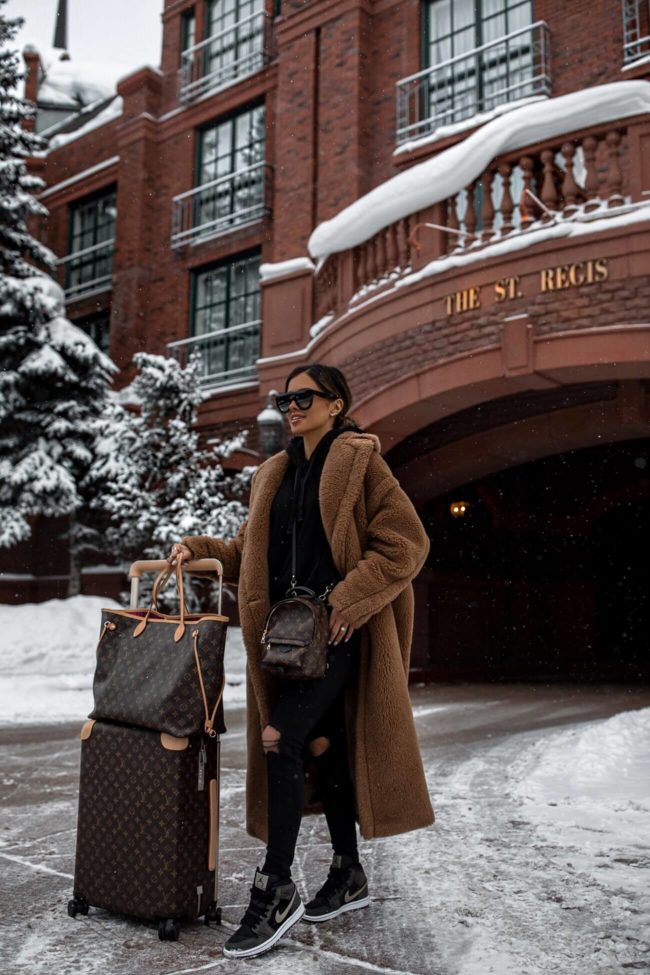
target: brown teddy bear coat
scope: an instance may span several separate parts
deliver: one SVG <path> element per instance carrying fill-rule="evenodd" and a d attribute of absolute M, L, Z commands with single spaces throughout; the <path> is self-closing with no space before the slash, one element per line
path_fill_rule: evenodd
<path fill-rule="evenodd" d="M 361 834 L 366 838 L 391 835 L 430 825 L 434 820 L 414 723 L 407 682 L 414 616 L 413 580 L 425 562 L 431 544 L 414 507 L 381 455 L 378 436 L 346 429 L 332 443 L 324 463 L 319 488 L 320 513 L 335 564 L 342 578 L 328 597 L 346 623 L 361 630 L 359 679 L 346 700 L 347 733 Z M 262 729 L 268 724 L 278 680 L 261 669 L 261 637 L 269 607 L 268 564 L 269 510 L 290 461 L 285 449 L 264 461 L 253 474 L 248 518 L 234 539 L 227 541 L 206 536 L 190 536 L 182 539 L 196 558 L 217 557 L 223 564 L 225 577 L 239 581 L 239 610 L 247 657 L 247 768 L 246 797 L 248 833 L 267 842 L 266 766 L 261 741 Z"/>

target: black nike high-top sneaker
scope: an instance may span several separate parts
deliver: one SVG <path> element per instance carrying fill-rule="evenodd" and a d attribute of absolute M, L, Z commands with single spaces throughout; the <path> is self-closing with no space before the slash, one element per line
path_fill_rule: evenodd
<path fill-rule="evenodd" d="M 229 957 L 251 957 L 269 950 L 304 915 L 304 906 L 294 882 L 280 883 L 277 875 L 267 874 L 256 868 L 251 894 L 250 904 L 240 923 L 239 927 L 224 944 L 223 953 Z"/>
<path fill-rule="evenodd" d="M 369 906 L 370 902 L 367 879 L 363 867 L 350 856 L 334 854 L 327 880 L 312 900 L 306 904 L 302 920 L 315 923 L 329 920 L 344 912 L 355 910 Z"/>

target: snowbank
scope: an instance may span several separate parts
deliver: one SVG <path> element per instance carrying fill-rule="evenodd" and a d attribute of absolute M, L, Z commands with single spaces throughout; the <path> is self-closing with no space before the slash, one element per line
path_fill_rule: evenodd
<path fill-rule="evenodd" d="M 455 195 L 480 175 L 494 158 L 501 154 L 581 128 L 650 112 L 650 83 L 643 81 L 623 81 L 594 87 L 525 106 L 490 121 L 458 144 L 388 180 L 315 229 L 310 238 L 308 248 L 312 257 L 321 258 L 356 246 L 401 218 Z"/>
<path fill-rule="evenodd" d="M 650 861 L 648 853 L 648 825 L 650 818 L 650 708 L 622 712 L 608 719 L 566 729 L 553 736 L 541 738 L 514 760 L 509 769 L 512 796 L 519 800 L 521 815 L 535 826 L 541 838 L 553 848 L 564 851 L 563 858 L 572 868 L 589 877 L 595 886 L 603 883 L 603 871 L 607 872 L 607 884 L 618 892 L 623 905 L 626 897 L 632 898 L 638 918 L 650 918 L 650 888 L 643 876 Z M 633 926 L 634 919 L 626 910 L 622 916 Z"/>
<path fill-rule="evenodd" d="M 624 712 L 605 720 L 563 731 L 551 738 L 539 739 L 510 769 L 515 782 L 513 793 L 524 801 L 527 813 L 549 832 L 556 833 L 559 840 L 566 844 L 570 829 L 584 831 L 591 827 L 596 833 L 616 835 L 621 842 L 624 821 L 628 844 L 640 850 L 647 847 L 648 832 L 647 825 L 650 819 L 650 708 Z"/>
<path fill-rule="evenodd" d="M 77 596 L 66 599 L 14 606 L 0 604 L 0 625 L 5 651 L 0 657 L 0 724 L 47 724 L 65 721 L 83 721 L 93 707 L 92 690 L 96 648 L 102 607 L 118 607 L 117 603 L 103 597 Z M 231 627 L 228 632 L 226 647 L 226 689 L 224 697 L 226 705 L 236 706 L 245 702 L 245 656 L 240 627 Z"/>

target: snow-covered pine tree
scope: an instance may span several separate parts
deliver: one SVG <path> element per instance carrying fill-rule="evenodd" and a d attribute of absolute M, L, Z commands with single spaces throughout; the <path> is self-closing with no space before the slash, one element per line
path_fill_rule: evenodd
<path fill-rule="evenodd" d="M 17 52 L 7 47 L 22 21 L 6 19 L 0 11 L 0 546 L 9 547 L 31 536 L 30 517 L 72 515 L 84 502 L 79 487 L 93 460 L 94 444 L 91 421 L 102 413 L 115 366 L 82 331 L 65 318 L 64 293 L 46 271 L 56 263 L 54 254 L 33 237 L 28 226 L 29 217 L 48 214 L 33 193 L 45 185 L 41 179 L 28 174 L 25 159 L 44 145 L 44 140 L 23 129 L 23 122 L 33 114 L 34 107 L 16 95 L 20 77 Z M 70 573 L 73 590 L 76 572 Z"/>
<path fill-rule="evenodd" d="M 235 474 L 226 474 L 221 461 L 245 444 L 247 433 L 243 432 L 208 449 L 200 445 L 196 424 L 199 405 L 203 397 L 199 381 L 199 360 L 194 357 L 184 369 L 175 359 L 139 352 L 133 359 L 139 371 L 131 386 L 139 411 L 131 410 L 113 401 L 98 423 L 98 457 L 90 473 L 96 506 L 108 512 L 110 520 L 105 533 L 107 549 L 114 558 L 126 565 L 137 558 L 165 558 L 172 544 L 186 534 L 207 534 L 226 539 L 233 537 L 247 517 L 247 508 L 241 499 L 247 491 L 254 468 L 250 466 Z"/>

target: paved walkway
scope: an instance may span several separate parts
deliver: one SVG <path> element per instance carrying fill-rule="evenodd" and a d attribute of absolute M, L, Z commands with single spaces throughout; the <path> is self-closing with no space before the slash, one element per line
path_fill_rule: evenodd
<path fill-rule="evenodd" d="M 559 728 L 650 705 L 649 686 L 511 685 L 415 686 L 412 696 L 437 822 L 431 829 L 362 844 L 361 855 L 369 876 L 372 907 L 315 927 L 300 923 L 272 953 L 247 962 L 224 959 L 220 947 L 243 913 L 254 866 L 261 861 L 262 845 L 247 836 L 241 827 L 244 792 L 244 728 L 242 708 L 228 713 L 229 733 L 223 737 L 223 760 L 220 897 L 224 926 L 208 929 L 200 922 L 184 926 L 179 943 L 160 943 L 155 927 L 93 909 L 87 917 L 68 918 L 65 908 L 72 889 L 79 754 L 78 725 L 0 730 L 0 859 L 2 866 L 0 970 L 7 975 L 163 975 L 207 971 L 343 975 L 366 972 L 424 975 L 552 975 L 587 975 L 650 971 L 650 959 L 640 946 L 616 943 L 615 893 L 568 869 L 565 851 L 554 850 L 535 836 L 532 824 L 522 821 L 503 787 L 503 771 L 511 756 Z M 313 892 L 325 876 L 331 855 L 322 817 L 308 817 L 302 828 L 294 875 L 304 894 Z"/>

